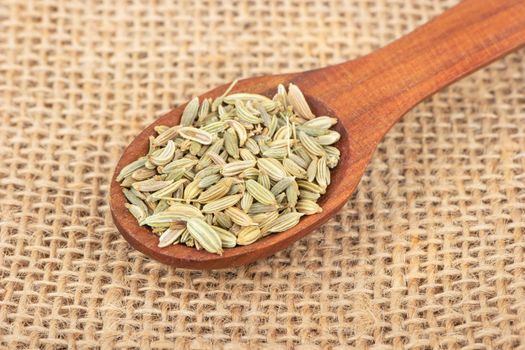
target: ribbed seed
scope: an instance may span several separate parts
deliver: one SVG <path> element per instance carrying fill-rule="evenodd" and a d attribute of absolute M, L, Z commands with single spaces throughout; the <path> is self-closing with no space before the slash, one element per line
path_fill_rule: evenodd
<path fill-rule="evenodd" d="M 316 140 L 320 145 L 325 145 L 323 146 L 331 145 L 335 143 L 340 140 L 340 135 L 338 132 L 334 131 L 329 131 L 327 134 L 323 135 L 317 137 Z"/>
<path fill-rule="evenodd" d="M 222 167 L 222 175 L 226 177 L 230 176 L 234 176 L 239 174 L 246 169 L 254 167 L 256 164 L 256 162 L 252 160 L 247 160 L 243 161 L 236 161 L 228 163 Z"/>
<path fill-rule="evenodd" d="M 126 203 L 125 206 L 135 218 L 139 223 L 147 217 L 147 210 L 145 210 L 140 206 L 133 204 Z"/>
<path fill-rule="evenodd" d="M 179 180 L 184 176 L 185 170 L 184 168 L 179 168 L 169 172 L 166 176 L 165 181 L 175 181 Z"/>
<path fill-rule="evenodd" d="M 229 217 L 229 216 L 222 212 L 216 212 L 214 216 L 214 224 L 215 224 L 225 229 L 229 229 L 233 224 L 233 223 Z"/>
<path fill-rule="evenodd" d="M 293 176 L 297 177 L 295 178 L 305 179 L 307 176 L 306 170 L 301 167 L 293 161 L 288 158 L 284 158 L 286 159 L 283 159 L 283 164 L 284 168 L 287 172 Z"/>
<path fill-rule="evenodd" d="M 145 164 L 147 160 L 146 158 L 142 158 L 133 162 L 122 168 L 122 169 L 116 179 L 116 181 L 121 181 L 126 177 L 130 175 L 135 171 L 145 166 Z"/>
<path fill-rule="evenodd" d="M 290 153 L 288 156 L 288 158 L 304 169 L 307 169 L 309 162 L 306 161 L 301 157 L 294 153 Z"/>
<path fill-rule="evenodd" d="M 318 158 L 316 157 L 314 157 L 310 163 L 307 169 L 307 180 L 310 182 L 314 181 L 315 178 L 317 173 L 318 168 L 317 166 L 318 162 Z"/>
<path fill-rule="evenodd" d="M 331 156 L 330 155 L 334 156 L 338 158 L 340 157 L 340 152 L 336 147 L 330 146 L 325 146 L 324 148 L 327 154 L 327 155 Z"/>
<path fill-rule="evenodd" d="M 256 181 L 250 179 L 246 181 L 246 189 L 251 195 L 256 200 L 260 203 L 268 205 L 272 205 L 276 204 L 276 202 L 274 194 Z"/>
<path fill-rule="evenodd" d="M 263 124 L 267 127 L 270 125 L 271 119 L 265 107 L 261 104 L 257 104 L 257 107 L 256 107 L 260 114 L 262 121 Z"/>
<path fill-rule="evenodd" d="M 316 180 L 319 185 L 324 188 L 325 188 L 329 185 L 330 181 L 330 173 L 326 163 L 326 157 L 324 156 L 319 159 L 317 166 Z"/>
<path fill-rule="evenodd" d="M 293 212 L 282 215 L 272 222 L 266 226 L 262 226 L 262 230 L 273 233 L 282 232 L 287 230 L 293 227 L 298 223 L 300 219 L 304 214 L 295 212 Z"/>
<path fill-rule="evenodd" d="M 288 102 L 292 105 L 294 110 L 296 111 L 298 115 L 308 120 L 315 118 L 303 94 L 299 88 L 290 82 L 288 92 Z"/>
<path fill-rule="evenodd" d="M 212 225 L 213 219 L 213 214 L 209 214 L 209 213 L 205 215 L 204 220 L 204 221 L 210 225 Z"/>
<path fill-rule="evenodd" d="M 193 218 L 188 220 L 187 224 L 187 228 L 192 237 L 202 246 L 202 248 L 209 252 L 218 254 L 222 256 L 222 245 L 221 238 L 211 225 L 207 224 L 204 220 L 197 218 Z"/>
<path fill-rule="evenodd" d="M 225 160 L 219 155 L 213 152 L 208 152 L 207 155 L 212 161 L 216 165 L 223 167 L 224 166 L 227 164 Z"/>
<path fill-rule="evenodd" d="M 256 225 L 248 214 L 244 213 L 241 209 L 235 207 L 232 207 L 228 208 L 224 211 L 230 218 L 233 222 L 241 226 L 247 226 Z"/>
<path fill-rule="evenodd" d="M 326 129 L 311 127 L 304 126 L 304 124 L 302 125 L 297 126 L 297 131 L 302 132 L 312 137 L 318 137 L 324 135 L 328 132 Z"/>
<path fill-rule="evenodd" d="M 212 226 L 212 227 L 221 239 L 221 244 L 223 248 L 230 248 L 235 247 L 237 238 L 234 234 L 220 227 L 216 226 Z"/>
<path fill-rule="evenodd" d="M 156 137 L 155 137 L 153 141 L 153 145 L 158 146 L 162 146 L 166 144 L 169 141 L 175 138 L 178 134 L 178 130 L 180 126 L 173 126 L 175 127 L 168 128 L 161 133 Z"/>
<path fill-rule="evenodd" d="M 179 128 L 179 135 L 189 140 L 191 140 L 199 143 L 204 145 L 208 145 L 212 143 L 213 139 L 212 135 L 206 131 L 189 126 Z"/>
<path fill-rule="evenodd" d="M 247 180 L 248 179 L 257 179 L 259 175 L 260 171 L 258 169 L 254 168 L 248 168 L 238 175 L 239 179 Z"/>
<path fill-rule="evenodd" d="M 159 200 L 153 212 L 153 214 L 156 214 L 165 211 L 169 206 L 169 204 L 167 200 Z"/>
<path fill-rule="evenodd" d="M 237 244 L 240 245 L 248 245 L 253 243 L 262 237 L 260 229 L 256 226 L 249 226 L 247 227 L 243 227 L 239 232 L 237 236 Z"/>
<path fill-rule="evenodd" d="M 199 171 L 195 174 L 196 177 L 205 178 L 203 177 L 209 176 L 214 174 L 218 174 L 222 168 L 222 167 L 217 165 L 213 165 L 205 168 Z"/>
<path fill-rule="evenodd" d="M 224 132 L 224 147 L 228 154 L 234 158 L 237 159 L 239 158 L 239 141 L 236 132 L 231 128 L 230 128 Z"/>
<path fill-rule="evenodd" d="M 325 189 L 318 185 L 314 183 L 303 180 L 297 180 L 297 183 L 299 187 L 299 189 L 302 189 L 316 193 L 324 194 L 325 193 Z"/>
<path fill-rule="evenodd" d="M 295 182 L 295 179 L 292 177 L 285 177 L 276 183 L 271 189 L 272 194 L 274 194 L 276 196 L 281 193 L 285 191 L 289 186 L 291 183 Z"/>
<path fill-rule="evenodd" d="M 251 113 L 246 107 L 240 100 L 236 100 L 238 101 L 235 101 L 236 113 L 239 118 L 239 120 L 249 123 L 254 124 L 258 124 L 263 121 L 262 120 Z"/>
<path fill-rule="evenodd" d="M 253 203 L 248 212 L 249 215 L 253 215 L 257 214 L 270 212 L 274 211 L 278 209 L 278 205 L 267 205 L 259 203 Z"/>
<path fill-rule="evenodd" d="M 269 177 L 264 171 L 260 171 L 259 173 L 258 180 L 257 178 L 258 183 L 262 185 L 264 188 L 269 189 L 271 188 L 271 181 Z"/>
<path fill-rule="evenodd" d="M 296 146 L 298 147 L 294 147 L 294 152 L 306 162 L 309 164 L 313 158 L 315 156 L 308 154 L 308 153 L 304 148 L 303 146 Z"/>
<path fill-rule="evenodd" d="M 242 147 L 245 143 L 247 139 L 247 133 L 246 129 L 242 124 L 235 120 L 228 120 L 227 122 L 230 127 L 234 130 L 237 135 L 238 141 L 238 146 Z"/>
<path fill-rule="evenodd" d="M 221 178 L 221 175 L 217 174 L 213 174 L 202 178 L 199 183 L 198 185 L 199 187 L 204 189 L 209 187 L 213 185 L 218 182 Z"/>
<path fill-rule="evenodd" d="M 162 248 L 173 244 L 177 242 L 180 238 L 186 229 L 187 228 L 178 229 L 174 229 L 168 228 L 159 238 L 159 240 L 158 247 Z"/>
<path fill-rule="evenodd" d="M 230 195 L 238 194 L 238 193 L 242 194 L 245 190 L 245 188 L 244 184 L 240 183 L 237 183 L 232 186 L 227 194 Z"/>
<path fill-rule="evenodd" d="M 195 179 L 195 173 L 191 170 L 186 170 L 184 173 L 184 177 L 189 180 L 192 181 Z"/>
<path fill-rule="evenodd" d="M 180 125 L 184 127 L 190 126 L 193 124 L 198 113 L 199 107 L 199 101 L 198 97 L 195 97 L 187 104 L 182 114 L 181 118 Z"/>
<path fill-rule="evenodd" d="M 155 169 L 151 169 L 141 168 L 132 173 L 131 176 L 134 180 L 139 181 L 147 180 L 148 179 L 156 175 L 157 173 Z"/>
<path fill-rule="evenodd" d="M 171 181 L 166 181 L 158 180 L 154 178 L 146 180 L 132 183 L 132 187 L 135 189 L 142 192 L 154 192 L 166 187 L 172 183 Z"/>
<path fill-rule="evenodd" d="M 253 196 L 248 192 L 244 192 L 244 193 L 242 196 L 240 204 L 241 204 L 241 209 L 246 213 L 249 211 L 253 203 Z"/>
<path fill-rule="evenodd" d="M 285 192 L 288 203 L 288 207 L 292 208 L 295 207 L 298 200 L 299 193 L 299 189 L 297 184 L 294 180 L 287 188 Z"/>
<path fill-rule="evenodd" d="M 169 173 L 173 171 L 177 170 L 180 168 L 187 169 L 191 169 L 196 163 L 197 165 L 197 160 L 186 158 L 182 158 L 180 159 L 176 159 L 162 167 L 162 172 L 165 173 Z"/>
<path fill-rule="evenodd" d="M 219 138 L 210 146 L 205 154 L 205 155 L 209 152 L 213 152 L 217 154 L 220 154 L 223 148 L 224 144 L 224 139 L 220 138 Z M 203 159 L 202 157 L 201 160 Z M 205 156 L 204 158 L 206 158 Z"/>
<path fill-rule="evenodd" d="M 267 136 L 271 138 L 272 138 L 277 129 L 278 125 L 278 121 L 276 117 L 272 115 L 271 119 L 270 124 L 268 128 Z"/>
<path fill-rule="evenodd" d="M 322 208 L 316 203 L 314 201 L 301 199 L 297 203 L 296 208 L 298 212 L 308 215 L 311 215 L 322 212 Z"/>
<path fill-rule="evenodd" d="M 186 218 L 195 217 L 204 217 L 201 211 L 193 205 L 181 203 L 174 203 L 170 205 L 166 211 L 172 213 L 179 214 L 177 215 L 188 217 Z"/>
<path fill-rule="evenodd" d="M 201 193 L 198 199 L 200 203 L 207 203 L 211 201 L 219 199 L 226 195 L 229 191 L 234 181 L 232 178 L 224 178 L 214 185 L 209 188 L 205 191 Z"/>
<path fill-rule="evenodd" d="M 148 210 L 148 208 L 145 203 L 130 190 L 126 189 L 123 189 L 123 192 L 125 196 L 129 202 L 130 203 L 139 207 L 147 214 Z"/>
<path fill-rule="evenodd" d="M 152 198 L 157 200 L 162 198 L 164 197 L 168 197 L 185 183 L 188 181 L 185 179 L 180 179 L 165 187 L 151 194 Z"/>
<path fill-rule="evenodd" d="M 336 124 L 338 122 L 337 118 L 334 118 L 326 116 L 321 116 L 307 121 L 302 125 L 308 127 L 324 129 L 328 129 L 332 126 Z"/>
<path fill-rule="evenodd" d="M 168 129 L 169 129 L 169 127 L 165 125 L 157 125 L 159 126 L 155 126 L 154 129 L 157 134 L 161 134 L 162 133 Z"/>
<path fill-rule="evenodd" d="M 299 199 L 303 199 L 307 200 L 316 201 L 320 198 L 320 194 L 318 193 L 311 192 L 306 190 L 300 190 Z"/>
<path fill-rule="evenodd" d="M 275 221 L 280 215 L 278 211 L 275 211 L 271 212 L 262 214 L 265 215 L 264 219 L 260 221 L 259 225 L 260 227 L 267 226 Z"/>
<path fill-rule="evenodd" d="M 288 150 L 285 148 L 269 148 L 263 152 L 263 156 L 268 158 L 281 159 L 282 159 L 288 155 Z"/>
<path fill-rule="evenodd" d="M 200 179 L 195 179 L 185 187 L 183 197 L 184 200 L 188 203 L 202 192 L 202 190 L 199 186 Z"/>
<path fill-rule="evenodd" d="M 286 198 L 286 193 L 282 193 L 277 196 L 276 197 L 276 201 L 279 206 L 283 206 L 283 203 Z"/>
<path fill-rule="evenodd" d="M 256 141 L 252 138 L 248 138 L 246 141 L 245 146 L 252 154 L 256 155 L 260 153 L 260 149 Z"/>
<path fill-rule="evenodd" d="M 133 188 L 129 189 L 136 197 L 144 201 L 146 200 L 147 196 L 143 193 Z"/>
<path fill-rule="evenodd" d="M 321 156 L 325 155 L 325 152 L 322 146 L 318 144 L 316 140 L 311 137 L 303 132 L 299 132 L 299 138 L 302 143 L 304 148 L 312 155 Z"/>
<path fill-rule="evenodd" d="M 263 95 L 258 94 L 246 93 L 236 93 L 224 97 L 224 102 L 230 104 L 235 104 L 237 100 L 245 101 L 254 100 L 261 102 L 266 101 L 271 101 L 269 98 Z"/>
<path fill-rule="evenodd" d="M 223 132 L 226 128 L 228 126 L 226 122 L 222 121 L 215 121 L 217 122 L 213 122 L 201 127 L 200 129 L 207 132 L 211 134 L 217 134 Z"/>
<path fill-rule="evenodd" d="M 275 159 L 269 158 L 261 158 L 257 160 L 258 168 L 266 173 L 273 181 L 278 181 L 287 176 L 287 174 L 284 168 L 280 162 Z"/>
<path fill-rule="evenodd" d="M 245 160 L 249 160 L 256 161 L 257 159 L 253 153 L 248 150 L 249 149 L 243 148 L 239 150 L 239 152 L 241 159 Z"/>
<path fill-rule="evenodd" d="M 189 239 L 193 239 L 190 234 L 188 230 L 186 229 L 181 236 L 180 240 L 180 244 L 181 243 L 185 244 Z"/>
<path fill-rule="evenodd" d="M 237 194 L 239 195 L 232 195 L 221 198 L 207 203 L 201 210 L 204 213 L 211 213 L 221 211 L 230 207 L 238 203 L 243 195 Z"/>
<path fill-rule="evenodd" d="M 131 187 L 133 183 L 134 183 L 137 181 L 130 176 L 128 176 L 121 181 L 120 186 L 123 187 Z"/>
<path fill-rule="evenodd" d="M 288 101 L 286 88 L 281 84 L 279 84 L 277 88 L 277 92 L 275 96 L 274 94 L 273 100 L 279 102 L 282 106 L 287 107 L 288 105 Z"/>
<path fill-rule="evenodd" d="M 203 122 L 209 114 L 210 112 L 210 99 L 204 99 L 202 102 L 200 107 L 198 111 L 198 120 L 199 122 Z"/>
<path fill-rule="evenodd" d="M 179 213 L 168 211 L 157 213 L 149 216 L 140 222 L 141 225 L 148 225 L 153 227 L 156 226 L 161 226 L 169 227 L 173 223 L 183 221 L 187 221 L 188 217 Z"/>

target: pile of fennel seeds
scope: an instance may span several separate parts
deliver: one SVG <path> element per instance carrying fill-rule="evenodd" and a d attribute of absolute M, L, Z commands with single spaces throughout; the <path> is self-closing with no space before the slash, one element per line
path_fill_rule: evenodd
<path fill-rule="evenodd" d="M 333 144 L 339 140 L 340 134 L 330 128 L 338 121 L 333 117 L 314 115 L 297 85 L 290 84 L 288 91 L 280 84 L 273 99 L 258 94 L 244 93 L 229 94 L 234 84 L 216 100 L 206 99 L 200 103 L 197 97 L 188 103 L 177 126 L 156 126 L 157 137 L 150 136 L 149 153 L 124 167 L 117 178 L 128 201 L 126 206 L 140 225 L 148 225 L 159 238 L 159 248 L 179 243 L 221 255 L 224 248 L 250 244 L 270 234 L 284 231 L 296 226 L 303 215 L 311 215 L 323 211 L 317 202 L 330 183 L 330 170 L 339 164 L 340 152 Z"/>

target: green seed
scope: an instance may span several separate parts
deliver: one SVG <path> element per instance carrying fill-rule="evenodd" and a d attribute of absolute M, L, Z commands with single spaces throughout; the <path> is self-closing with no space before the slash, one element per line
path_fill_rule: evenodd
<path fill-rule="evenodd" d="M 276 204 L 276 200 L 274 194 L 256 181 L 250 179 L 246 181 L 246 188 L 253 198 L 259 202 L 268 205 L 272 205 Z"/>
<path fill-rule="evenodd" d="M 237 244 L 240 245 L 248 245 L 253 243 L 262 237 L 261 232 L 259 228 L 255 226 L 250 226 L 246 227 L 243 227 L 239 232 L 237 236 Z"/>
<path fill-rule="evenodd" d="M 224 212 L 230 217 L 233 222 L 241 226 L 249 226 L 256 225 L 248 214 L 244 213 L 241 209 L 234 207 L 229 207 L 231 208 L 227 208 Z"/>
<path fill-rule="evenodd" d="M 147 160 L 146 158 L 141 158 L 123 167 L 116 179 L 119 182 L 123 180 L 126 177 L 130 175 L 135 171 L 145 166 L 145 164 Z"/>
<path fill-rule="evenodd" d="M 211 213 L 221 211 L 234 205 L 239 202 L 242 196 L 243 195 L 230 195 L 207 203 L 202 209 L 203 214 L 204 213 Z"/>
<path fill-rule="evenodd" d="M 190 126 L 192 125 L 195 120 L 196 117 L 199 109 L 199 101 L 198 97 L 195 97 L 187 104 L 185 108 L 181 117 L 180 125 L 185 127 Z"/>
<path fill-rule="evenodd" d="M 217 232 L 208 224 L 204 220 L 197 218 L 192 218 L 187 221 L 187 228 L 192 237 L 207 251 L 213 253 L 217 254 L 222 255 L 222 244 L 221 239 Z"/>

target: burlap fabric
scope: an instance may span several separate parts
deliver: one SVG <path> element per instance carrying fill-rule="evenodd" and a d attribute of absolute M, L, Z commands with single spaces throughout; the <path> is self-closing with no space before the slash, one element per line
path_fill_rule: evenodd
<path fill-rule="evenodd" d="M 108 184 L 114 165 L 126 144 L 148 123 L 180 102 L 234 78 L 315 68 L 357 57 L 391 41 L 455 4 L 456 0 L 241 1 L 5 1 L 0 1 L 0 279 L 0 343 L 5 349 L 132 348 L 236 349 L 241 348 L 297 349 L 396 348 L 499 349 L 524 348 L 525 330 L 525 203 L 525 51 L 519 51 L 447 89 L 421 104 L 390 132 L 377 151 L 353 199 L 340 214 L 316 232 L 269 259 L 235 269 L 211 272 L 180 270 L 164 266 L 131 249 L 112 224 L 108 208 Z"/>

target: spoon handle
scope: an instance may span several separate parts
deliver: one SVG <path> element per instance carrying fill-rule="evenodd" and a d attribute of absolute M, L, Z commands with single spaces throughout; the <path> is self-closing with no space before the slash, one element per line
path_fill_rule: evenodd
<path fill-rule="evenodd" d="M 324 85 L 322 99 L 348 118 L 350 126 L 354 125 L 357 130 L 349 130 L 351 136 L 353 131 L 361 133 L 360 142 L 374 146 L 395 122 L 422 100 L 450 84 L 516 49 L 525 44 L 525 0 L 465 0 L 404 37 L 362 58 L 319 70 L 305 73 L 307 78 L 314 78 L 318 87 Z M 367 133 L 363 133 L 363 125 L 368 125 Z"/>

